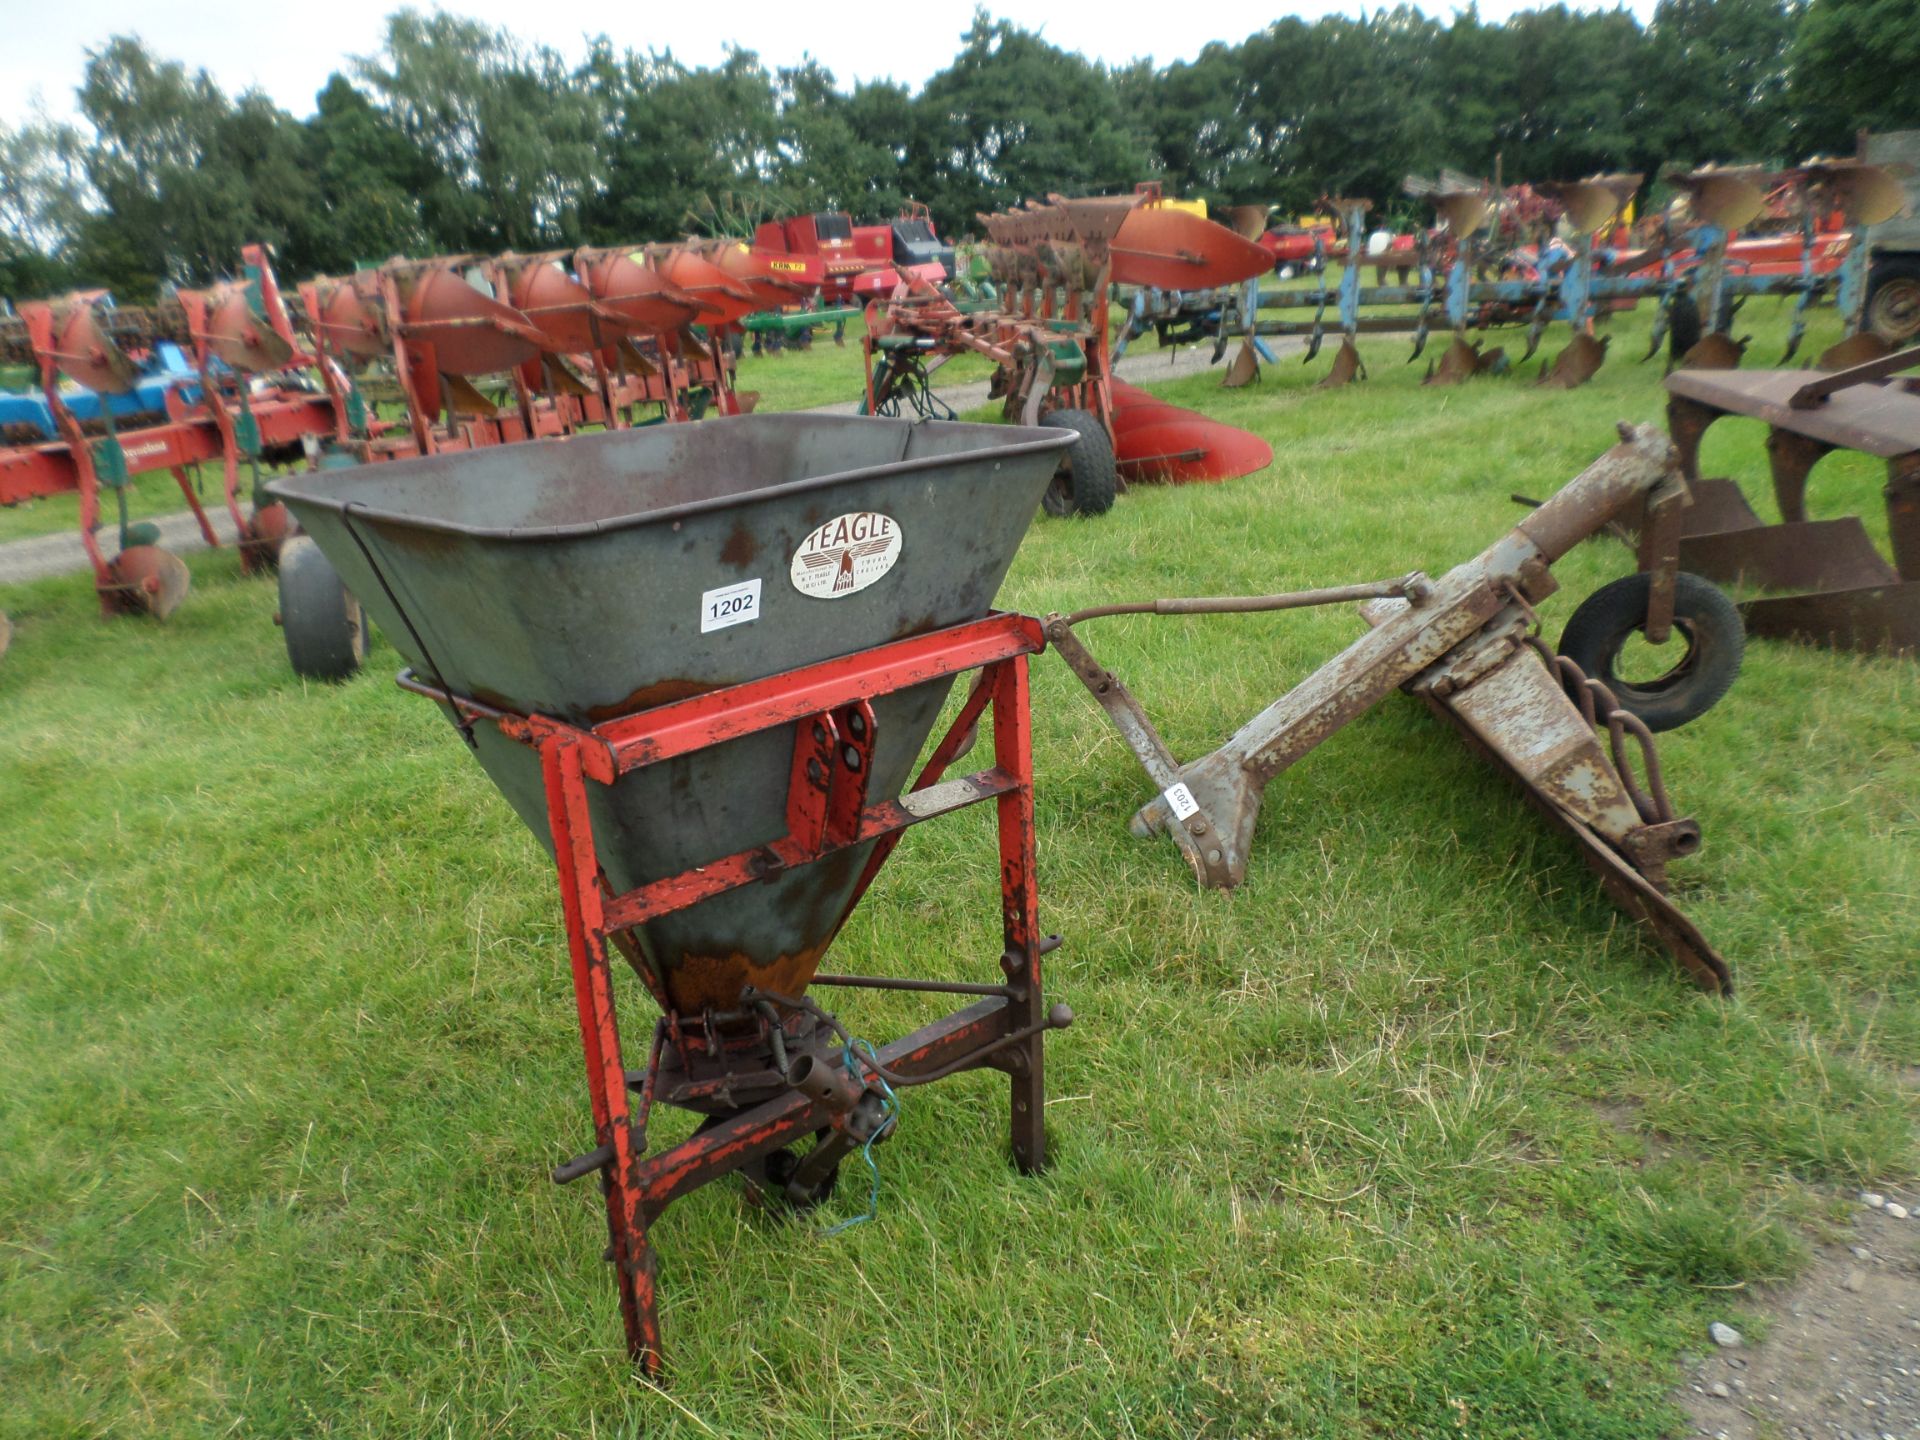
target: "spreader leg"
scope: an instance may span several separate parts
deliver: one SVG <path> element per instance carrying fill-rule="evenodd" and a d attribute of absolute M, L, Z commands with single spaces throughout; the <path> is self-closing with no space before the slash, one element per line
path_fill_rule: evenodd
<path fill-rule="evenodd" d="M 649 1377 L 659 1376 L 663 1368 L 654 1253 L 634 1188 L 610 1182 L 606 1186 L 610 1237 L 619 1299 L 629 1354 Z"/>
<path fill-rule="evenodd" d="M 615 1014 L 599 874 L 587 804 L 581 759 L 576 742 L 560 738 L 542 744 L 541 758 L 565 920 L 596 1138 L 605 1153 L 601 1174 L 607 1201 L 610 1249 L 630 1353 L 651 1376 L 662 1367 L 653 1254 L 648 1238 L 637 1154 Z"/>
<path fill-rule="evenodd" d="M 1003 899 L 1004 967 L 1013 994 L 1005 1016 L 1009 1032 L 1032 1028 L 1035 1033 L 1010 1053 L 1011 1141 L 1015 1162 L 1023 1173 L 1045 1168 L 1043 1029 L 1044 1006 L 1035 879 L 1035 833 L 1027 657 L 1021 655 L 996 664 L 993 682 L 993 725 L 996 765 L 1019 780 L 1018 787 L 996 798 Z"/>

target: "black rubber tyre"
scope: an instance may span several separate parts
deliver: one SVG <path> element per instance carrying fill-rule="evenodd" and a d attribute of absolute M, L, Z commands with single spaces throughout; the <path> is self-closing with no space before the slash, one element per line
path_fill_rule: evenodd
<path fill-rule="evenodd" d="M 1047 514 L 1059 517 L 1077 513 L 1093 517 L 1111 510 L 1119 483 L 1112 443 L 1107 431 L 1096 416 L 1080 409 L 1062 409 L 1043 413 L 1039 418 L 1040 425 L 1070 429 L 1080 437 L 1063 452 L 1056 473 L 1041 501 Z"/>
<path fill-rule="evenodd" d="M 1898 349 L 1920 336 L 1920 256 L 1888 256 L 1873 263 L 1870 270 L 1864 312 L 1866 326 Z"/>
<path fill-rule="evenodd" d="M 346 588 L 332 564 L 308 536 L 290 537 L 280 551 L 278 576 L 280 616 L 289 660 L 296 675 L 329 682 L 346 680 L 359 670 L 368 650 L 368 624 L 363 608 Z"/>
<path fill-rule="evenodd" d="M 1712 709 L 1738 677 L 1744 650 L 1744 626 L 1737 607 L 1715 584 L 1683 571 L 1676 580 L 1674 631 L 1668 646 L 1684 646 L 1673 668 L 1655 680 L 1636 682 L 1621 680 L 1615 665 L 1628 638 L 1643 628 L 1652 579 L 1645 572 L 1619 579 L 1597 590 L 1578 607 L 1561 635 L 1559 652 L 1579 665 L 1586 675 L 1607 685 L 1622 706 L 1656 732 L 1676 729 Z"/>

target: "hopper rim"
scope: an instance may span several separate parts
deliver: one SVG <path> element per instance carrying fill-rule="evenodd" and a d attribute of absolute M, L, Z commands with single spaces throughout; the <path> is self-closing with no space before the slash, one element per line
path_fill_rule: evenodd
<path fill-rule="evenodd" d="M 275 497 L 361 519 L 393 523 L 421 531 L 492 541 L 523 541 L 586 538 L 738 507 L 745 501 L 787 497 L 881 474 L 898 475 L 951 466 L 954 455 L 930 455 L 835 471 L 745 492 L 682 502 L 672 505 L 593 520 L 550 525 L 486 526 L 375 507 L 362 502 L 302 489 L 295 482 L 309 476 L 357 476 L 367 473 L 361 469 L 302 471 L 274 478 L 264 488 Z M 1058 427 L 1013 427 L 978 421 L 899 422 L 894 423 L 985 430 L 1046 431 L 1044 436 L 981 448 L 967 457 L 997 459 L 1065 449 L 1078 438 L 1076 432 Z M 629 429 L 588 436 L 552 437 L 527 443 L 542 445 L 580 445 L 635 433 Z M 448 458 L 433 455 L 388 463 L 378 468 L 382 478 L 398 468 Z M 781 421 L 785 415 L 731 417 L 702 424 Z M 884 417 L 846 417 L 870 422 Z"/>

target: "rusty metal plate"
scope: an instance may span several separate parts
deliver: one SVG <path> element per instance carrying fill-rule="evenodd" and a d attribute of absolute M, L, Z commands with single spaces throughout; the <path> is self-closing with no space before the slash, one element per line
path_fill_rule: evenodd
<path fill-rule="evenodd" d="M 1111 244 L 1114 283 L 1143 285 L 1168 290 L 1200 290 L 1232 285 L 1265 274 L 1272 266 L 1272 257 L 1263 247 L 1215 223 L 1185 211 L 1164 208 L 1131 210 Z"/>
<path fill-rule="evenodd" d="M 1877 650 L 1892 654 L 1920 653 L 1920 581 L 1818 594 L 1762 597 L 1739 606 L 1749 634 L 1790 639 L 1856 650 Z"/>
<path fill-rule="evenodd" d="M 1724 412 L 1760 419 L 1773 426 L 1844 448 L 1858 449 L 1885 459 L 1920 450 L 1920 397 L 1895 384 L 1861 383 L 1839 390 L 1815 407 L 1795 410 L 1789 402 L 1812 377 L 1804 370 L 1783 370 L 1740 372 L 1713 370 L 1677 370 L 1665 380 L 1668 392 Z"/>
<path fill-rule="evenodd" d="M 1752 508 L 1738 484 L 1731 479 L 1715 477 L 1689 482 L 1690 504 L 1684 509 L 1681 534 L 1683 538 L 1699 535 L 1712 535 L 1761 527 L 1764 523 Z"/>
<path fill-rule="evenodd" d="M 1586 383 L 1597 373 L 1604 363 L 1611 336 L 1598 338 L 1583 332 L 1575 335 L 1569 344 L 1542 373 L 1538 383 L 1547 388 L 1572 389 Z"/>
<path fill-rule="evenodd" d="M 1794 522 L 1683 537 L 1680 553 L 1680 568 L 1718 583 L 1776 590 L 1834 590 L 1898 583 L 1900 577 L 1877 551 L 1857 516 L 1825 520 Z"/>
<path fill-rule="evenodd" d="M 437 266 L 398 276 L 406 338 L 434 344 L 436 368 L 446 374 L 478 375 L 508 370 L 536 356 L 547 343 L 542 333 L 512 308 L 479 291 L 454 269 Z"/>
<path fill-rule="evenodd" d="M 1731 968 L 1689 918 L 1596 833 L 1536 790 L 1504 755 L 1488 746 L 1447 704 L 1423 696 L 1429 708 L 1462 735 L 1469 745 L 1510 777 L 1529 805 L 1575 840 L 1582 857 L 1615 904 L 1650 930 L 1689 978 L 1703 990 L 1724 995 L 1733 993 Z"/>
<path fill-rule="evenodd" d="M 244 374 L 264 374 L 286 367 L 293 357 L 295 347 L 252 310 L 246 288 L 240 285 L 228 285 L 207 292 L 208 332 L 206 339 L 209 350 L 231 368 Z"/>
<path fill-rule="evenodd" d="M 629 251 L 582 251 L 576 257 L 575 266 L 595 298 L 642 330 L 658 334 L 670 334 L 697 321 L 702 313 L 701 302 L 694 296 L 669 284 L 662 274 L 645 263 L 637 254 Z"/>
<path fill-rule="evenodd" d="M 503 261 L 502 268 L 507 277 L 507 301 L 546 336 L 550 345 L 558 351 L 577 354 L 605 346 L 632 333 L 635 327 L 624 317 L 597 303 L 589 289 L 551 260 L 539 259 L 528 262 Z"/>

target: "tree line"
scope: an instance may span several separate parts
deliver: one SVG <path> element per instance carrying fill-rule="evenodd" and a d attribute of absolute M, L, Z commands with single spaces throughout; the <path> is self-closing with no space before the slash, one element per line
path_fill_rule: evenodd
<path fill-rule="evenodd" d="M 0 130 L 0 293 L 26 297 L 84 284 L 143 299 L 165 282 L 200 283 L 232 270 L 242 242 L 269 240 L 288 275 L 335 272 L 395 254 L 520 251 L 744 231 L 762 217 L 830 208 L 876 219 L 920 198 L 947 234 L 967 231 L 976 213 L 1047 193 L 1111 193 L 1152 177 L 1176 194 L 1305 210 L 1325 195 L 1366 195 L 1396 214 L 1401 177 L 1447 166 L 1516 181 L 1728 161 L 1778 162 L 1853 149 L 1855 129 L 1920 126 L 1920 25 L 1911 0 L 1661 0 L 1651 19 L 1551 5 L 1488 24 L 1471 8 L 1444 22 L 1405 6 L 1350 17 L 1278 20 L 1236 44 L 1211 43 L 1191 62 L 1105 67 L 977 10 L 953 60 L 915 93 L 892 81 L 841 87 L 820 63 L 770 69 L 745 48 L 706 68 L 593 40 L 582 63 L 458 15 L 401 10 L 387 20 L 380 50 L 330 77 L 311 116 L 298 119 L 255 90 L 230 97 L 207 75 L 120 36 L 91 51 L 77 98 L 84 127 L 42 120 Z"/>

